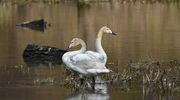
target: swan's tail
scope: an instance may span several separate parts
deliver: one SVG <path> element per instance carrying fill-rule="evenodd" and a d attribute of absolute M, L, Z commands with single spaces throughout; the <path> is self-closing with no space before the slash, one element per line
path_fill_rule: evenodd
<path fill-rule="evenodd" d="M 106 69 L 88 69 L 87 72 L 94 74 L 96 74 L 107 73 L 112 72 L 112 70 Z"/>

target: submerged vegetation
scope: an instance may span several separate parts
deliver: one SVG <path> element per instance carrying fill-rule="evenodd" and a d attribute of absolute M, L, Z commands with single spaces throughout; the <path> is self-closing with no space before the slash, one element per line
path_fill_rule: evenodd
<path fill-rule="evenodd" d="M 180 92 L 180 62 L 178 61 L 172 60 L 174 61 L 165 62 L 149 61 L 145 61 L 134 63 L 129 63 L 125 68 L 123 71 L 120 71 L 114 67 L 113 67 L 109 69 L 114 69 L 112 73 L 102 75 L 102 78 L 107 81 L 103 81 L 103 83 L 110 84 L 112 84 L 109 86 L 120 86 L 122 90 L 128 90 L 132 88 L 133 87 L 145 87 L 150 89 L 154 89 L 162 93 L 167 93 L 171 92 L 175 93 Z M 22 82 L 21 78 L 25 77 L 29 77 L 29 81 L 25 82 L 26 84 L 22 83 L 25 85 L 36 85 L 40 86 L 45 85 L 58 85 L 69 88 L 75 88 L 79 87 L 79 80 L 77 76 L 72 75 L 70 71 L 66 69 L 65 68 L 64 66 L 58 67 L 60 68 L 55 70 L 60 70 L 60 72 L 53 72 L 54 68 L 48 68 L 49 70 L 48 75 L 42 76 L 41 70 L 43 69 L 39 68 L 29 68 L 25 67 L 22 65 L 16 66 L 7 67 L 5 66 L 1 66 L 1 76 L 3 76 L 7 74 L 7 77 L 6 75 L 8 81 L 2 81 L 4 82 L 10 84 L 8 83 L 16 84 L 17 81 Z M 14 76 L 17 76 L 18 74 L 19 78 L 18 79 L 8 80 Z M 90 78 L 85 80 L 91 84 Z"/>
<path fill-rule="evenodd" d="M 131 84 L 137 83 L 142 86 L 150 87 L 158 90 L 164 93 L 165 92 L 179 92 L 180 86 L 180 78 L 178 77 L 180 74 L 180 62 L 178 61 L 163 62 L 149 61 L 145 61 L 143 62 L 131 63 L 127 65 L 123 72 L 121 73 L 120 73 L 117 71 L 115 75 L 111 75 L 112 83 L 116 83 L 114 84 L 121 83 L 127 83 L 125 84 L 133 83 Z"/>
<path fill-rule="evenodd" d="M 112 73 L 100 75 L 102 79 L 98 78 L 95 85 L 94 84 L 95 90 L 94 89 L 93 92 L 102 93 L 100 92 L 105 93 L 107 92 L 107 86 L 111 88 L 108 88 L 108 89 L 115 88 L 123 92 L 129 92 L 135 89 L 138 90 L 142 90 L 143 99 L 144 98 L 148 98 L 152 96 L 156 99 L 160 97 L 161 99 L 165 96 L 169 96 L 174 95 L 180 93 L 180 61 L 172 60 L 173 61 L 164 62 L 152 61 L 148 60 L 150 61 L 142 61 L 130 63 L 126 65 L 125 65 L 123 70 L 119 70 L 117 65 L 116 67 L 112 62 L 111 66 L 106 65 L 114 71 Z M 92 90 L 93 86 L 90 78 L 86 78 L 84 84 L 80 85 L 79 77 L 74 75 L 67 69 L 66 69 L 64 65 L 53 66 L 49 66 L 45 67 L 46 66 L 36 67 L 29 67 L 21 65 L 10 66 L 4 65 L 5 66 L 0 66 L 0 75 L 1 80 L 0 85 L 4 87 L 16 87 L 18 86 L 23 87 L 21 86 L 30 87 L 39 87 L 50 86 L 48 87 L 56 86 L 66 88 L 69 90 L 73 91 L 77 91 L 77 90 L 83 93 L 85 93 Z"/>
<path fill-rule="evenodd" d="M 114 69 L 112 73 L 102 75 L 103 80 L 101 79 L 97 79 L 96 82 L 97 84 L 101 83 L 102 84 L 106 84 L 110 87 L 118 87 L 120 90 L 125 91 L 130 91 L 131 89 L 138 88 L 143 88 L 145 93 L 145 94 L 152 93 L 156 93 L 160 95 L 167 94 L 171 93 L 169 94 L 179 93 L 180 91 L 180 77 L 179 79 L 180 71 L 180 62 L 178 61 L 161 62 L 153 61 L 142 61 L 144 62 L 130 63 L 128 64 L 123 71 L 119 71 L 118 69 Z M 92 83 L 90 78 L 86 78 L 85 80 L 86 80 L 85 84 L 82 86 L 80 86 L 79 76 L 74 76 L 70 71 L 64 68 L 63 67 L 61 75 L 62 78 L 59 78 L 49 77 L 45 79 L 36 79 L 34 80 L 34 84 L 39 86 L 44 85 L 57 85 L 71 89 L 75 90 L 78 89 L 84 89 L 89 88 L 89 84 L 91 84 Z M 114 68 L 109 68 L 112 69 Z"/>

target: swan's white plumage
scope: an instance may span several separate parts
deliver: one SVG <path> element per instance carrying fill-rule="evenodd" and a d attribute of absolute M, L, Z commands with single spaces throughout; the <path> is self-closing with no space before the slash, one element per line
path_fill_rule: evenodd
<path fill-rule="evenodd" d="M 103 69 L 88 69 L 87 72 L 94 74 L 107 73 L 111 72 L 109 71 L 111 70 L 105 68 Z"/>
<path fill-rule="evenodd" d="M 105 65 L 107 61 L 107 56 L 103 48 L 101 43 L 102 37 L 104 33 L 112 34 L 113 33 L 108 27 L 104 26 L 99 31 L 97 35 L 96 42 L 96 52 L 92 51 L 86 51 L 86 45 L 83 40 L 76 38 L 74 38 L 69 46 L 69 47 L 73 47 L 78 45 L 79 44 L 83 45 L 81 46 L 83 47 L 79 50 L 75 51 L 71 51 L 64 54 L 62 58 L 64 63 L 68 66 L 67 67 L 76 72 L 77 72 L 82 75 L 95 75 L 103 73 L 107 73 L 111 71 L 112 70 L 107 69 Z"/>
<path fill-rule="evenodd" d="M 106 73 L 110 72 L 110 70 L 106 68 L 104 63 L 101 61 L 96 59 L 95 56 L 91 55 L 93 54 L 83 53 L 79 53 L 81 54 L 77 54 L 71 57 L 70 56 L 70 61 L 68 61 L 72 64 L 70 65 L 73 66 L 73 70 L 80 73 L 80 74 L 91 75 L 96 75 L 102 73 Z"/>
<path fill-rule="evenodd" d="M 105 63 L 105 58 L 102 54 L 92 51 L 86 51 L 85 53 L 92 57 L 93 58 L 103 63 Z"/>

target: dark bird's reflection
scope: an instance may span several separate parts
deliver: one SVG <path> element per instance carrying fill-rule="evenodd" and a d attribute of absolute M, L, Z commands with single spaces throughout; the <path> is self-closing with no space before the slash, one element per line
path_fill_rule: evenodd
<path fill-rule="evenodd" d="M 85 92 L 77 91 L 76 91 L 64 100 L 109 100 L 110 97 L 108 93 L 107 95 L 107 84 L 103 83 L 104 84 L 96 84 L 92 86 L 91 87 L 89 83 L 88 86 Z M 94 89 L 91 88 L 94 87 Z"/>

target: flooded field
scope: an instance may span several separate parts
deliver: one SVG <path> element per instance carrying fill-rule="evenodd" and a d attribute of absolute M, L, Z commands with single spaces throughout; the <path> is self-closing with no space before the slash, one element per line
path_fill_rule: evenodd
<path fill-rule="evenodd" d="M 51 99 L 56 100 L 133 100 L 179 100 L 180 96 L 180 85 L 179 81 L 180 71 L 180 64 L 174 60 L 180 60 L 180 3 L 156 3 L 152 4 L 134 3 L 121 3 L 116 1 L 112 2 L 93 2 L 85 4 L 68 1 L 66 2 L 52 3 L 34 2 L 22 3 L 18 4 L 10 2 L 6 3 L 0 3 L 0 64 L 0 99 L 5 100 L 37 100 L 42 99 L 47 100 Z M 82 38 L 87 44 L 89 50 L 95 50 L 95 42 L 97 31 L 103 26 L 107 26 L 112 30 L 118 34 L 117 36 L 105 35 L 104 34 L 102 44 L 108 56 L 108 60 L 107 67 L 115 71 L 109 75 L 103 76 L 105 80 L 110 80 L 114 79 L 113 82 L 109 82 L 102 84 L 97 84 L 94 86 L 95 90 L 92 90 L 90 86 L 79 87 L 77 82 L 70 79 L 75 77 L 72 76 L 62 63 L 54 64 L 50 62 L 34 64 L 25 62 L 23 58 L 23 52 L 27 45 L 31 43 L 56 47 L 62 49 L 66 49 L 68 46 L 72 38 L 77 37 Z M 154 90 L 153 86 L 142 85 L 144 80 L 136 82 L 128 82 L 129 78 L 131 79 L 134 74 L 128 76 L 127 73 L 131 73 L 127 67 L 132 66 L 141 71 L 141 69 L 137 68 L 140 64 L 136 64 L 140 61 L 144 62 L 142 66 L 147 65 L 144 61 L 149 61 L 153 63 L 148 65 L 149 66 L 154 65 L 164 69 L 156 70 L 156 68 L 149 67 L 150 71 L 145 68 L 145 77 L 156 76 L 160 73 L 160 77 L 163 71 L 168 73 L 168 75 L 163 76 L 163 79 L 172 79 L 169 81 L 165 81 L 168 83 L 162 83 L 168 86 L 164 88 L 160 86 Z M 50 25 L 43 30 L 34 30 L 26 28 L 17 27 L 16 24 L 44 18 Z M 158 62 L 170 62 L 172 66 L 165 69 L 163 66 L 169 65 L 160 63 Z M 120 73 L 124 79 L 120 79 L 120 81 L 116 82 L 116 78 Z M 175 89 L 167 92 L 169 86 L 170 87 Z M 153 83 L 150 78 L 146 83 Z M 152 77 L 152 80 L 156 81 L 156 77 Z M 154 72 L 156 74 L 150 74 Z"/>

